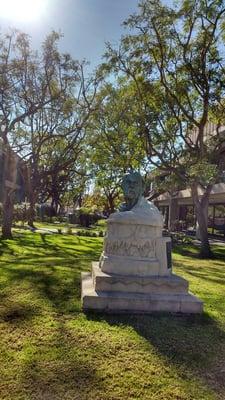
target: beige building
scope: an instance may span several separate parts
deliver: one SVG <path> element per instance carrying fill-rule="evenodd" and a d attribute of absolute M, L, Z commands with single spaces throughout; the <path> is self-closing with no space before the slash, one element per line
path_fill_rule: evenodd
<path fill-rule="evenodd" d="M 165 193 L 156 198 L 155 202 L 161 211 L 164 217 L 164 223 L 166 227 L 172 226 L 174 230 L 185 230 L 190 229 L 195 230 L 196 225 L 196 221 L 192 197 L 191 196 L 191 190 L 188 188 L 175 193 L 171 196 L 169 193 Z M 225 183 L 220 182 L 214 185 L 210 194 L 209 200 L 208 217 L 208 227 L 210 233 L 225 236 Z M 225 126 L 221 126 L 218 130 L 213 123 L 208 123 L 206 127 L 206 132 L 205 139 L 217 135 L 221 135 L 222 139 L 224 136 L 224 142 L 221 146 L 221 158 L 225 164 Z M 197 131 L 193 130 L 190 136 L 190 142 L 195 143 L 197 139 Z M 199 188 L 199 193 L 201 196 L 201 188 Z"/>
<path fill-rule="evenodd" d="M 162 213 L 164 217 L 164 223 L 167 228 L 170 220 L 174 226 L 174 229 L 177 230 L 195 229 L 196 223 L 193 202 L 190 189 L 187 189 L 177 192 L 173 197 L 168 193 L 163 194 L 158 197 L 156 203 Z M 218 183 L 213 186 L 209 199 L 208 218 L 208 225 L 210 233 L 216 234 L 224 236 L 225 234 L 225 183 Z M 201 189 L 199 189 L 199 190 L 201 194 Z"/>

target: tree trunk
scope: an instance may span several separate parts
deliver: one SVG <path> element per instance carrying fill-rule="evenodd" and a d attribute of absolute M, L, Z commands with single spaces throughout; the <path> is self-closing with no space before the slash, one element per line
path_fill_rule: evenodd
<path fill-rule="evenodd" d="M 3 239 L 12 239 L 12 225 L 13 219 L 14 199 L 15 191 L 17 188 L 16 182 L 17 176 L 17 167 L 18 159 L 11 149 L 7 143 L 3 148 L 3 213 L 2 236 Z"/>
<path fill-rule="evenodd" d="M 210 247 L 208 236 L 208 221 L 206 217 L 207 213 L 208 206 L 209 200 L 209 196 L 211 188 L 209 186 L 207 189 L 202 197 L 203 198 L 200 198 L 197 190 L 197 185 L 195 184 L 193 185 L 192 186 L 192 195 L 195 208 L 196 217 L 198 225 L 198 230 L 199 236 L 201 243 L 200 257 L 203 258 L 212 258 L 213 254 Z"/>
<path fill-rule="evenodd" d="M 204 206 L 202 206 L 202 212 L 203 212 L 206 224 L 206 228 L 208 225 L 208 204 L 206 204 L 204 208 Z M 197 219 L 196 226 L 196 238 L 200 240 L 201 240 L 201 235 L 198 221 Z"/>
<path fill-rule="evenodd" d="M 35 229 L 34 223 L 35 221 L 35 217 L 36 213 L 35 206 L 37 198 L 37 193 L 36 191 L 39 185 L 39 181 L 37 178 L 36 166 L 35 168 L 33 164 L 32 168 L 28 168 L 27 186 L 27 190 L 29 203 L 29 207 L 27 213 L 27 220 L 28 226 L 29 226 Z"/>
<path fill-rule="evenodd" d="M 107 197 L 108 203 L 108 209 L 110 214 L 115 212 L 115 211 L 114 197 L 113 196 L 109 194 Z"/>
<path fill-rule="evenodd" d="M 169 208 L 169 218 L 168 227 L 171 232 L 176 231 L 176 230 L 178 226 L 179 216 L 179 212 L 178 199 L 172 194 L 171 193 Z"/>
<path fill-rule="evenodd" d="M 33 193 L 30 197 L 30 200 L 28 212 L 28 225 L 33 228 L 35 228 L 34 224 L 35 218 L 35 199 L 33 195 Z"/>
<path fill-rule="evenodd" d="M 201 207 L 201 205 L 196 205 L 195 207 L 197 220 L 199 229 L 199 235 L 201 243 L 201 247 L 200 256 L 203 258 L 212 258 L 213 254 L 210 247 L 208 236 L 207 222 L 205 216 L 206 213 L 205 208 Z"/>
<path fill-rule="evenodd" d="M 78 200 L 77 200 L 79 208 L 83 207 L 82 206 L 83 199 L 81 195 L 79 195 Z"/>
<path fill-rule="evenodd" d="M 14 200 L 13 202 L 14 197 L 13 193 L 11 193 L 9 188 L 4 187 L 3 202 L 3 215 L 2 234 L 2 238 L 5 239 L 12 239 L 12 226 L 13 218 Z"/>

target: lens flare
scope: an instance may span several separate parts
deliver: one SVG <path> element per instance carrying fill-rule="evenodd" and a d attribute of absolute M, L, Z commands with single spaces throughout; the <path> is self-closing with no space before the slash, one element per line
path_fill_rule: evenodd
<path fill-rule="evenodd" d="M 2 18 L 7 19 L 13 21 L 33 21 L 41 17 L 44 13 L 47 0 L 0 0 L 0 19 Z"/>

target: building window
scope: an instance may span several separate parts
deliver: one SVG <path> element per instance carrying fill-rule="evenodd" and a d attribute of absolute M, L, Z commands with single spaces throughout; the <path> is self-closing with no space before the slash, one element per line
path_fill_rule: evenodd
<path fill-rule="evenodd" d="M 209 233 L 215 234 L 221 236 L 225 236 L 225 204 L 220 204 L 216 205 L 213 205 L 209 206 L 208 213 L 208 223 Z"/>

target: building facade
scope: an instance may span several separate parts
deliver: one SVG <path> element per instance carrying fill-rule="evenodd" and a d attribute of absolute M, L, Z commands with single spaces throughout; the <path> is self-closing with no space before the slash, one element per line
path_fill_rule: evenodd
<path fill-rule="evenodd" d="M 172 226 L 174 230 L 195 230 L 196 226 L 196 221 L 194 207 L 190 189 L 186 189 L 176 193 L 172 196 L 168 193 L 164 193 L 157 198 L 156 203 L 164 217 L 164 223 L 165 227 Z M 208 223 L 209 233 L 216 234 L 220 236 L 225 236 L 225 183 L 218 183 L 213 186 L 209 199 L 208 216 Z M 199 187 L 199 193 L 201 196 L 201 190 Z"/>
<path fill-rule="evenodd" d="M 169 228 L 172 230 L 196 230 L 196 220 L 194 207 L 190 188 L 185 189 L 170 195 L 169 193 L 165 193 L 159 196 L 154 201 L 163 214 L 165 227 Z M 221 182 L 214 185 L 209 197 L 208 218 L 208 229 L 210 233 L 225 237 L 225 183 Z M 220 158 L 219 162 L 225 166 L 225 126 L 221 126 L 217 129 L 214 123 L 207 123 L 205 130 L 205 140 L 214 137 L 215 135 L 219 135 L 221 139 Z M 190 140 L 192 143 L 196 143 L 198 133 L 197 130 L 193 130 L 190 135 Z M 199 194 L 201 197 L 202 192 L 201 188 L 199 187 Z"/>

